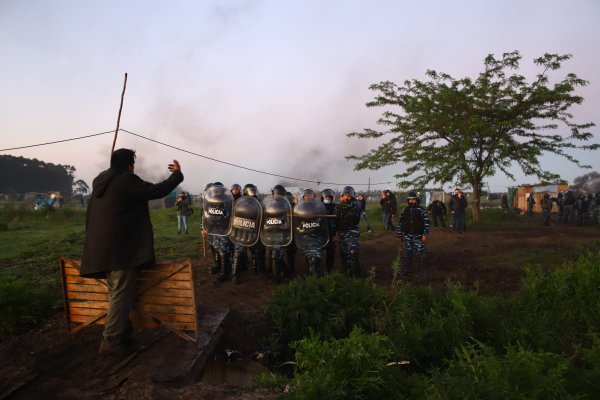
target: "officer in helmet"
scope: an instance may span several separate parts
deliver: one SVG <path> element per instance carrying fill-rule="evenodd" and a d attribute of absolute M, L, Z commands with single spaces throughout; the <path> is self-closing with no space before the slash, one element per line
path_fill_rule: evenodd
<path fill-rule="evenodd" d="M 293 239 L 290 244 L 285 248 L 287 261 L 286 270 L 284 273 L 285 276 L 293 277 L 295 273 L 295 259 L 297 251 L 297 245 Z M 292 209 L 293 209 L 296 203 L 294 197 L 292 193 L 286 190 L 285 195 L 286 199 L 290 202 Z"/>
<path fill-rule="evenodd" d="M 227 236 L 209 235 L 207 231 L 204 228 L 202 232 L 203 237 L 207 239 L 215 260 L 210 272 L 213 274 L 218 274 L 217 279 L 220 283 L 229 279 L 231 272 L 231 258 L 232 244 L 230 240 Z M 207 190 L 211 187 L 216 186 L 223 186 L 222 182 L 215 182 L 207 185 L 205 190 Z"/>
<path fill-rule="evenodd" d="M 213 257 L 213 264 L 210 269 L 210 274 L 217 274 L 220 268 L 220 261 L 219 254 L 214 245 L 214 236 L 208 234 L 208 232 L 201 226 L 201 230 L 203 238 L 209 245 L 209 249 Z M 207 183 L 204 189 L 205 192 L 214 184 L 212 183 Z M 202 217 L 201 219 L 201 223 L 202 225 Z M 199 214 L 202 215 L 202 213 Z"/>
<path fill-rule="evenodd" d="M 307 274 L 312 275 L 321 276 L 321 268 L 322 248 L 325 244 L 325 241 L 321 243 L 322 235 L 318 232 L 312 232 L 304 237 L 309 239 L 304 241 L 304 248 L 301 248 L 304 254 L 307 267 Z M 298 205 L 295 211 L 306 203 L 304 202 L 317 202 L 315 192 L 311 189 L 304 189 L 300 196 L 301 200 L 299 200 Z M 316 206 L 310 207 L 314 210 Z M 318 206 L 322 208 L 322 205 Z"/>
<path fill-rule="evenodd" d="M 277 283 L 281 283 L 281 275 L 286 275 L 287 268 L 284 261 L 285 247 L 283 246 L 265 246 L 266 248 L 265 252 L 266 256 L 265 257 L 267 265 L 267 269 L 272 270 L 272 282 Z M 274 196 L 281 196 L 285 197 L 286 190 L 284 186 L 279 184 L 272 187 L 271 194 Z"/>
<path fill-rule="evenodd" d="M 263 244 L 259 241 L 255 245 L 249 248 L 252 258 L 252 264 L 255 274 L 258 274 L 258 272 L 264 272 L 265 268 L 265 248 Z M 243 196 L 245 196 L 257 198 L 258 194 L 258 191 L 256 186 L 250 183 L 249 183 L 244 186 L 243 191 Z"/>
<path fill-rule="evenodd" d="M 334 267 L 335 260 L 336 240 L 336 222 L 335 218 L 328 218 L 329 236 L 329 241 L 325 247 L 326 259 L 326 267 L 327 273 L 331 273 Z M 321 192 L 322 200 L 327 210 L 327 214 L 330 215 L 335 216 L 335 211 L 336 205 L 334 202 L 334 191 L 331 189 L 325 189 Z"/>
<path fill-rule="evenodd" d="M 425 243 L 429 234 L 430 225 L 430 221 L 426 210 L 420 206 L 420 201 L 415 191 L 411 191 L 408 195 L 408 206 L 404 208 L 399 218 L 397 231 L 397 235 L 403 243 L 404 252 L 402 276 L 408 276 L 412 266 L 412 259 L 413 253 L 417 255 L 421 269 L 421 274 L 425 276 Z"/>
<path fill-rule="evenodd" d="M 359 277 L 361 272 L 359 256 L 360 246 L 359 244 L 360 232 L 359 226 L 362 210 L 361 204 L 355 198 L 355 192 L 352 186 L 347 186 L 343 188 L 340 197 L 340 201 L 336 207 L 335 213 L 336 217 L 336 234 L 340 249 L 340 253 L 345 273 L 354 277 Z"/>
<path fill-rule="evenodd" d="M 242 189 L 240 185 L 236 183 L 231 186 L 230 191 L 234 202 L 239 198 L 242 196 L 241 191 Z"/>

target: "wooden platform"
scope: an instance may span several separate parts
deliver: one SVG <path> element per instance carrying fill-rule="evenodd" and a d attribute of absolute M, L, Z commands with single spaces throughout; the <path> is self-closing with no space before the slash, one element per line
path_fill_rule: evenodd
<path fill-rule="evenodd" d="M 159 263 L 142 270 L 138 277 L 137 284 L 137 295 L 131 315 L 132 322 L 136 328 L 151 328 L 164 327 L 185 340 L 196 343 L 199 336 L 199 324 L 197 312 L 199 301 L 198 296 L 194 288 L 194 273 L 190 259 L 180 263 Z M 75 333 L 92 324 L 105 324 L 108 305 L 108 290 L 106 280 L 102 279 L 85 278 L 80 276 L 80 260 L 70 260 L 60 257 L 59 261 L 62 276 L 64 303 L 68 332 Z"/>

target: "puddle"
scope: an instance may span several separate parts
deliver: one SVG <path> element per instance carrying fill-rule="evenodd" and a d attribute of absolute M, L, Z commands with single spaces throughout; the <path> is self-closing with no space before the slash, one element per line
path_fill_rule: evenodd
<path fill-rule="evenodd" d="M 202 381 L 209 382 L 215 384 L 224 384 L 244 388 L 251 387 L 255 379 L 261 374 L 269 370 L 258 362 L 251 360 L 240 360 L 228 362 L 219 360 L 212 360 L 208 362 L 203 374 Z"/>

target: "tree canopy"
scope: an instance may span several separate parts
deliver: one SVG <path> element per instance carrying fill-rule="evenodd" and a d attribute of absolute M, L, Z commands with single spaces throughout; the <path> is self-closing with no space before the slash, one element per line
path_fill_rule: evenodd
<path fill-rule="evenodd" d="M 567 152 L 573 149 L 596 150 L 600 144 L 585 144 L 594 136 L 587 130 L 595 125 L 591 122 L 579 124 L 574 122 L 570 109 L 573 105 L 582 103 L 583 98 L 575 94 L 576 87 L 585 86 L 589 83 L 570 72 L 555 84 L 550 83 L 549 74 L 561 68 L 563 62 L 570 59 L 571 55 L 545 54 L 533 61 L 540 70 L 531 83 L 522 75 L 515 73 L 522 58 L 517 50 L 497 58 L 491 54 L 485 58 L 483 71 L 474 79 L 468 77 L 457 79 L 445 73 L 427 70 L 427 81 L 405 80 L 403 87 L 387 80 L 369 88 L 377 92 L 375 99 L 367 103 L 367 107 L 385 107 L 381 117 L 376 123 L 386 130 L 365 129 L 361 132 L 352 132 L 347 136 L 365 139 L 390 138 L 365 155 L 349 155 L 347 159 L 356 161 L 355 169 L 377 169 L 403 162 L 407 170 L 396 175 L 401 187 L 424 187 L 427 183 L 471 185 L 474 196 L 473 218 L 479 220 L 479 202 L 484 178 L 492 176 L 499 171 L 514 180 L 510 167 L 518 166 L 525 174 L 535 176 L 547 182 L 560 179 L 559 174 L 542 168 L 539 158 L 545 153 L 552 153 L 565 158 L 583 168 L 588 168 Z"/>
<path fill-rule="evenodd" d="M 73 185 L 75 167 L 67 165 L 59 165 L 48 163 L 35 159 L 29 159 L 22 157 L 18 157 L 7 155 L 0 155 L 0 170 L 4 171 L 0 176 L 0 193 L 14 193 L 37 192 L 58 191 L 66 193 L 71 193 L 71 189 Z"/>

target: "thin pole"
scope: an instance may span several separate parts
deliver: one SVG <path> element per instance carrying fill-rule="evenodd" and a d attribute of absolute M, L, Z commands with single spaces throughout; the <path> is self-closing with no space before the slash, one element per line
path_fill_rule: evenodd
<path fill-rule="evenodd" d="M 118 113 L 118 116 L 116 128 L 111 151 L 111 156 L 114 151 L 118 133 L 120 126 L 120 122 L 123 105 L 124 97 L 126 88 L 127 78 L 127 73 L 125 73 L 124 80 L 123 88 L 121 96 L 120 105 Z"/>

